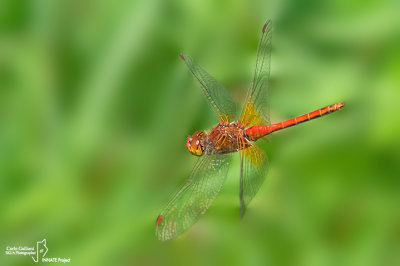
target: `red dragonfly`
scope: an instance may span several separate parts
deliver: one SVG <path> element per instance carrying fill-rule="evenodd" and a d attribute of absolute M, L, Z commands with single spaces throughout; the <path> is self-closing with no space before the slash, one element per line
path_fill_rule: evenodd
<path fill-rule="evenodd" d="M 182 233 L 195 223 L 210 206 L 219 192 L 226 178 L 231 159 L 231 153 L 239 151 L 240 158 L 240 218 L 245 212 L 246 208 L 261 186 L 265 178 L 268 166 L 268 162 L 265 152 L 253 142 L 274 132 L 336 111 L 342 108 L 345 104 L 344 102 L 334 104 L 294 118 L 270 125 L 267 101 L 268 81 L 270 73 L 271 41 L 272 32 L 271 21 L 268 19 L 262 30 L 262 35 L 258 48 L 254 77 L 247 94 L 243 110 L 238 121 L 235 123 L 236 106 L 227 91 L 216 80 L 189 57 L 182 54 L 180 56 L 198 81 L 209 103 L 219 119 L 219 123 L 209 132 L 197 131 L 187 139 L 186 146 L 190 153 L 200 157 L 188 178 L 173 196 L 156 220 L 156 236 L 161 240 L 170 240 Z"/>

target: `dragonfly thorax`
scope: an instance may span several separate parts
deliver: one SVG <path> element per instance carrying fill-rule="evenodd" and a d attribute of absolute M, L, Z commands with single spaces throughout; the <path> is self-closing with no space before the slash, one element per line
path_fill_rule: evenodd
<path fill-rule="evenodd" d="M 205 148 L 205 143 L 204 143 L 207 137 L 206 133 L 202 131 L 196 131 L 193 135 L 188 137 L 187 140 L 186 144 L 187 148 L 191 154 L 198 156 L 199 156 L 203 155 Z"/>

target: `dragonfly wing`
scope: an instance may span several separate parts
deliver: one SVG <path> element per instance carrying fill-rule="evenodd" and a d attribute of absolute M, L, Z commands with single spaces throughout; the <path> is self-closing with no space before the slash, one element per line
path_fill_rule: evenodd
<path fill-rule="evenodd" d="M 235 118 L 236 112 L 236 105 L 229 94 L 224 87 L 220 84 L 209 74 L 202 68 L 197 64 L 188 56 L 181 54 L 181 58 L 183 59 L 190 70 L 199 82 L 202 89 L 210 105 L 220 121 L 231 122 Z"/>
<path fill-rule="evenodd" d="M 221 188 L 226 178 L 231 158 L 230 154 L 226 155 L 206 154 L 201 157 L 197 162 L 189 177 L 181 187 L 170 200 L 167 205 L 158 217 L 156 224 L 156 235 L 161 241 L 169 240 L 182 233 L 197 221 L 200 217 L 211 205 Z"/>
<path fill-rule="evenodd" d="M 270 124 L 268 102 L 267 103 L 268 95 L 268 82 L 270 74 L 270 67 L 272 42 L 272 24 L 270 19 L 265 24 L 262 31 L 262 36 L 258 48 L 255 68 L 254 77 L 247 94 L 244 108 L 241 115 L 240 120 L 245 126 L 257 125 L 257 123 Z"/>
<path fill-rule="evenodd" d="M 268 160 L 264 151 L 260 148 L 254 144 L 250 144 L 248 148 L 241 150 L 240 155 L 241 164 L 240 173 L 240 216 L 241 218 L 244 214 L 248 205 L 258 191 L 262 184 L 265 179 L 268 167 Z"/>

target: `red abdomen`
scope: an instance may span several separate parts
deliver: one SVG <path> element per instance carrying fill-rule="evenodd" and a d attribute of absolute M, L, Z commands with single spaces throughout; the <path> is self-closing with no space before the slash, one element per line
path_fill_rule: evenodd
<path fill-rule="evenodd" d="M 323 116 L 336 111 L 342 108 L 346 104 L 343 102 L 327 106 L 306 114 L 284 121 L 275 124 L 267 125 L 257 125 L 246 129 L 246 133 L 248 136 L 249 140 L 254 141 L 269 134 L 273 132 L 311 120 L 315 118 Z"/>

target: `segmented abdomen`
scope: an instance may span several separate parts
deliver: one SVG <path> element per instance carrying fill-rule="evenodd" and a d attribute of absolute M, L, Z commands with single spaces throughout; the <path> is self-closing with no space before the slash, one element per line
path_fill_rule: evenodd
<path fill-rule="evenodd" d="M 306 114 L 284 121 L 275 124 L 267 125 L 257 125 L 246 129 L 246 133 L 249 139 L 250 140 L 254 141 L 271 133 L 276 131 L 308 121 L 328 114 L 336 111 L 342 108 L 346 104 L 343 102 L 327 106 Z"/>

